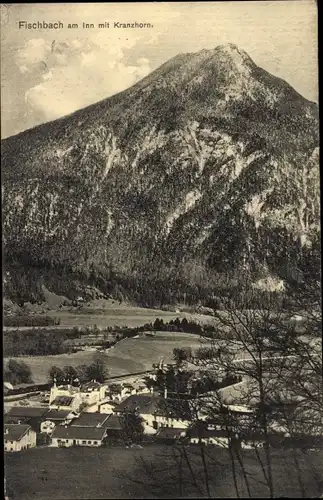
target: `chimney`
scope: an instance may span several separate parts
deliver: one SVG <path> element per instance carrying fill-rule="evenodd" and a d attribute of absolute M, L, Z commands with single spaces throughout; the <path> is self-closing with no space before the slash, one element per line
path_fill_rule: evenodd
<path fill-rule="evenodd" d="M 164 398 L 167 399 L 167 387 L 165 387 L 164 390 Z"/>

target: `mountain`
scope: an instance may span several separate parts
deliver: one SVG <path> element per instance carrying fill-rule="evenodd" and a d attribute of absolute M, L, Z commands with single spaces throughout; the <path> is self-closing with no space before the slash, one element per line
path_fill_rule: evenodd
<path fill-rule="evenodd" d="M 230 44 L 195 53 L 181 54 L 167 62 L 131 88 L 63 118 L 39 126 L 2 141 L 3 223 L 4 261 L 6 270 L 4 292 L 8 298 L 17 302 L 42 299 L 44 286 L 53 292 L 72 297 L 92 288 L 113 296 L 123 296 L 142 304 L 153 305 L 186 299 L 192 301 L 223 292 L 230 283 L 238 286 L 239 276 L 248 274 L 255 286 L 281 289 L 288 280 L 297 280 L 298 272 L 312 260 L 315 266 L 319 244 L 319 168 L 318 105 L 302 97 L 287 83 L 257 66 L 245 52 L 234 45 Z"/>

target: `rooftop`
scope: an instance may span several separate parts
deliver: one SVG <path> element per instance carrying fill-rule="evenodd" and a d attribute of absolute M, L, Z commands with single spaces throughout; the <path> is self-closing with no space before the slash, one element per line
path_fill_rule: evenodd
<path fill-rule="evenodd" d="M 91 381 L 91 382 L 86 383 L 82 385 L 81 384 L 80 390 L 83 392 L 91 391 L 95 390 L 99 390 L 101 388 L 102 384 L 99 384 L 101 383 L 95 381 Z"/>
<path fill-rule="evenodd" d="M 56 426 L 52 435 L 52 438 L 60 439 L 93 440 L 101 441 L 104 436 L 106 431 L 104 428 L 90 427 L 66 426 Z"/>
<path fill-rule="evenodd" d="M 158 406 L 159 400 L 160 399 L 153 396 L 147 395 L 131 395 L 123 402 L 116 406 L 116 410 L 120 412 L 126 411 L 128 412 L 132 412 L 137 410 L 139 413 L 148 414 L 153 414 L 156 410 Z"/>
<path fill-rule="evenodd" d="M 16 407 L 11 407 L 9 410 L 6 415 L 12 417 L 33 418 L 37 418 L 44 417 L 50 409 L 47 407 L 22 407 L 18 406 Z"/>
<path fill-rule="evenodd" d="M 102 426 L 109 416 L 109 414 L 99 413 L 97 412 L 93 413 L 89 413 L 83 412 L 78 418 L 73 421 L 72 426 L 85 427 L 93 427 Z"/>
<path fill-rule="evenodd" d="M 73 398 L 74 397 L 64 396 L 57 396 L 51 403 L 51 405 L 62 406 L 69 406 L 72 404 Z"/>
<path fill-rule="evenodd" d="M 75 393 L 80 392 L 80 388 L 78 386 L 74 386 L 69 384 L 67 385 L 63 385 L 57 386 L 57 389 L 63 391 L 68 391 L 70 393 Z"/>
<path fill-rule="evenodd" d="M 122 430 L 123 428 L 122 421 L 120 417 L 112 414 L 108 418 L 105 422 L 104 424 L 104 428 L 107 430 Z"/>
<path fill-rule="evenodd" d="M 5 440 L 14 441 L 20 441 L 27 431 L 31 429 L 30 425 L 10 424 L 5 424 L 4 427 L 4 438 Z"/>
<path fill-rule="evenodd" d="M 158 430 L 155 436 L 158 439 L 173 439 L 175 440 L 180 438 L 184 433 L 185 436 L 185 430 L 181 429 L 165 427 L 163 427 Z"/>
<path fill-rule="evenodd" d="M 191 414 L 189 405 L 189 401 L 172 398 L 168 398 L 166 399 L 158 396 L 146 395 L 131 395 L 116 407 L 116 411 L 122 412 L 126 411 L 128 412 L 137 411 L 141 414 L 155 414 L 159 416 L 167 416 L 177 418 L 190 419 Z"/>
<path fill-rule="evenodd" d="M 66 419 L 71 413 L 71 411 L 69 410 L 62 410 L 50 409 L 46 415 L 46 420 L 57 420 L 61 421 Z"/>

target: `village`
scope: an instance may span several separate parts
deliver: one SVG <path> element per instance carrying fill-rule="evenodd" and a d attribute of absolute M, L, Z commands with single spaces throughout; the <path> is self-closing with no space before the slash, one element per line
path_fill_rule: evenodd
<path fill-rule="evenodd" d="M 284 411 L 293 415 L 293 433 L 288 425 L 288 417 L 285 426 L 280 418 L 274 418 L 269 422 L 266 437 L 256 422 L 257 404 L 256 398 L 246 398 L 246 390 L 254 395 L 254 389 L 247 376 L 232 376 L 218 370 L 216 386 L 201 389 L 201 380 L 210 379 L 210 365 L 202 366 L 186 359 L 178 363 L 164 364 L 162 360 L 152 366 L 152 370 L 144 376 L 130 376 L 122 380 L 100 383 L 95 380 L 81 384 L 76 380 L 68 380 L 62 384 L 54 380 L 49 392 L 18 401 L 17 406 L 5 402 L 4 448 L 6 452 L 18 452 L 36 447 L 99 447 L 103 446 L 142 447 L 150 443 L 195 445 L 245 448 L 249 449 L 262 448 L 267 440 L 273 447 L 284 447 L 295 446 L 295 434 L 300 445 L 312 449 L 321 448 L 323 444 L 322 415 L 312 415 L 311 421 L 315 420 L 315 425 L 304 430 L 304 411 L 299 412 L 299 429 L 294 409 L 302 406 L 285 394 Z M 176 390 L 168 382 L 173 375 L 177 381 Z M 5 392 L 10 384 L 4 383 Z"/>

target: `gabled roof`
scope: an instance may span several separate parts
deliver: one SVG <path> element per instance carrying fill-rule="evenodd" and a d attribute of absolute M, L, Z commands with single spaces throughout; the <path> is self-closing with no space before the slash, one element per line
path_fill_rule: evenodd
<path fill-rule="evenodd" d="M 5 440 L 14 441 L 20 441 L 24 435 L 25 435 L 28 430 L 32 430 L 30 425 L 10 424 L 5 424 L 4 427 L 4 438 Z"/>
<path fill-rule="evenodd" d="M 23 417 L 11 416 L 7 414 L 5 414 L 4 417 L 4 423 L 13 424 L 28 424 L 30 420 L 31 417 Z"/>
<path fill-rule="evenodd" d="M 81 386 L 80 388 L 81 392 L 86 392 L 95 390 L 99 390 L 101 388 L 102 384 L 99 384 L 101 383 L 94 381 L 90 381 L 92 382 L 88 382 L 82 385 Z"/>
<path fill-rule="evenodd" d="M 104 423 L 104 428 L 107 430 L 123 430 L 122 420 L 119 416 L 111 414 L 108 418 Z"/>
<path fill-rule="evenodd" d="M 105 434 L 106 430 L 100 426 L 100 428 L 94 427 L 65 426 L 59 425 L 61 426 L 56 426 L 52 435 L 52 439 L 68 439 L 85 440 L 89 440 L 93 441 L 94 440 L 101 441 Z"/>
<path fill-rule="evenodd" d="M 141 414 L 155 414 L 158 416 L 163 416 L 173 418 L 187 419 L 190 420 L 191 416 L 189 401 L 180 399 L 170 398 L 165 399 L 161 397 L 149 395 L 138 395 L 130 395 L 128 398 L 117 406 L 115 410 L 121 412 L 127 411 L 128 412 L 137 411 Z"/>
<path fill-rule="evenodd" d="M 112 384 L 108 386 L 107 391 L 108 393 L 117 394 L 121 393 L 121 392 L 123 388 L 121 384 Z"/>
<path fill-rule="evenodd" d="M 156 439 L 171 439 L 175 440 L 180 438 L 183 433 L 186 434 L 185 430 L 176 428 L 162 427 L 157 431 L 156 436 L 155 434 Z"/>
<path fill-rule="evenodd" d="M 124 401 L 118 405 L 117 405 L 115 410 L 121 412 L 130 412 L 137 411 L 142 414 L 153 414 L 157 409 L 160 398 L 148 395 L 131 395 Z"/>
<path fill-rule="evenodd" d="M 57 396 L 51 403 L 51 405 L 62 406 L 69 406 L 71 405 L 73 401 L 73 397 L 65 396 Z"/>
<path fill-rule="evenodd" d="M 166 416 L 173 418 L 185 420 L 192 420 L 192 412 L 190 406 L 190 400 L 184 399 L 172 399 L 170 398 L 166 399 L 162 398 L 162 400 L 159 405 L 159 411 L 161 415 Z"/>
<path fill-rule="evenodd" d="M 62 421 L 66 419 L 71 413 L 71 411 L 69 410 L 64 410 L 50 409 L 46 415 L 46 420 L 51 420 L 56 421 L 54 420 Z"/>
<path fill-rule="evenodd" d="M 108 396 L 106 399 L 102 400 L 98 403 L 97 403 L 100 407 L 106 404 L 110 405 L 114 407 L 116 406 L 116 402 L 111 400 Z"/>
<path fill-rule="evenodd" d="M 75 386 L 68 384 L 70 385 L 63 385 L 57 386 L 57 390 L 60 391 L 65 391 L 69 393 L 70 394 L 72 394 L 80 392 L 80 388 L 79 386 Z"/>
<path fill-rule="evenodd" d="M 11 407 L 9 411 L 8 411 L 6 415 L 12 417 L 38 418 L 43 417 L 48 413 L 49 409 L 48 407 L 22 407 L 16 406 L 18 407 Z"/>
<path fill-rule="evenodd" d="M 92 427 L 103 426 L 105 422 L 108 418 L 110 414 L 99 413 L 97 412 L 93 413 L 89 413 L 83 412 L 78 418 L 73 421 L 71 425 L 73 426 L 84 427 Z"/>

